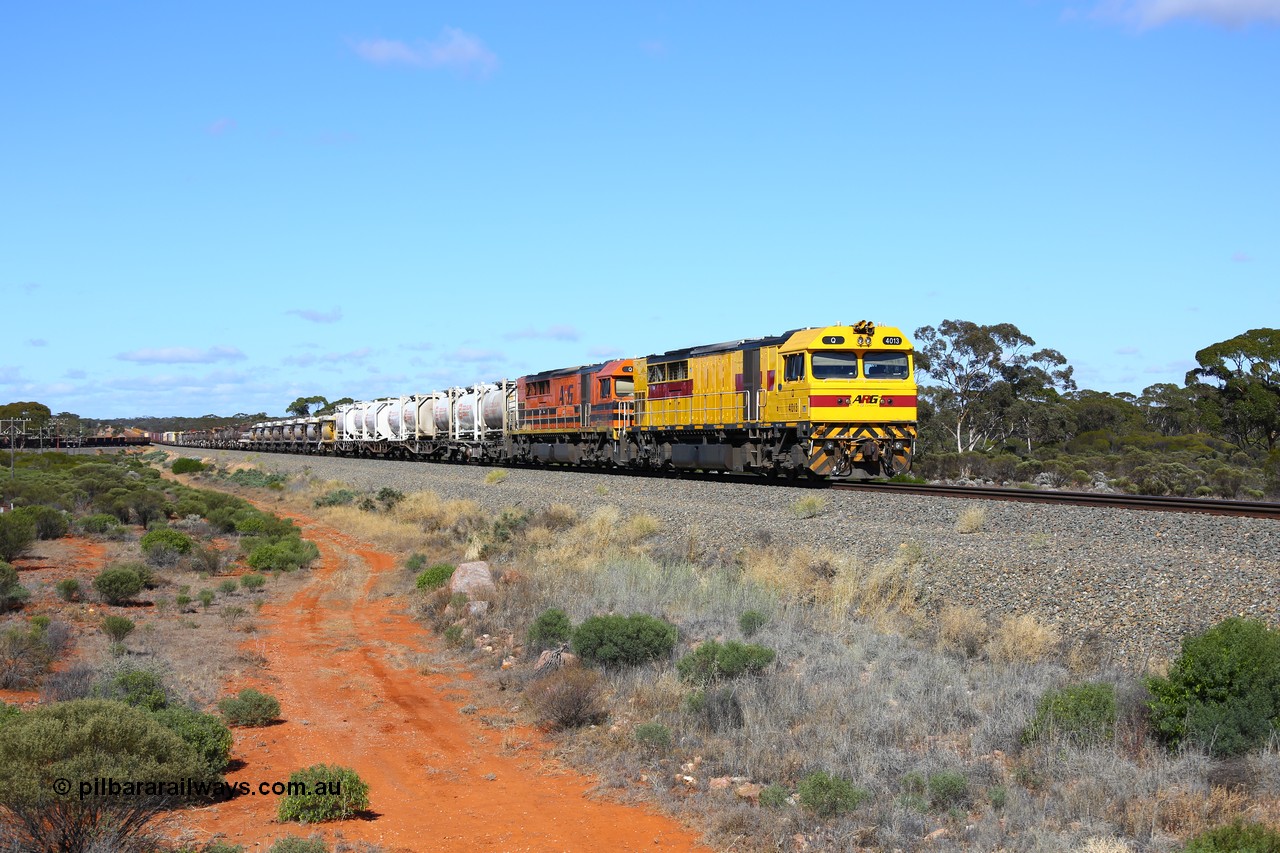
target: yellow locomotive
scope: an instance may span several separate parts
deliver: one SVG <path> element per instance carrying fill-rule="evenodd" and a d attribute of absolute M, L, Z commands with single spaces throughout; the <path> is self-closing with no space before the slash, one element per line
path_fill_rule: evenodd
<path fill-rule="evenodd" d="M 864 321 L 851 326 L 841 325 L 792 331 L 778 336 L 687 348 L 635 360 L 634 424 L 628 431 L 635 445 L 629 455 L 649 466 L 661 465 L 687 469 L 747 471 L 793 476 L 807 471 L 833 479 L 884 477 L 909 470 L 916 434 L 917 398 L 911 342 L 897 329 Z"/>

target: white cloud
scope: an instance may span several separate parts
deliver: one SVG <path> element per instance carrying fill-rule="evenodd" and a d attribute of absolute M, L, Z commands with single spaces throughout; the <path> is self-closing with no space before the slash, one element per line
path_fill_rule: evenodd
<path fill-rule="evenodd" d="M 0 385 L 16 385 L 25 383 L 27 380 L 22 377 L 18 366 L 8 365 L 0 365 Z"/>
<path fill-rule="evenodd" d="M 285 312 L 288 315 L 293 315 L 314 323 L 328 324 L 336 322 L 342 318 L 343 314 L 340 307 L 336 307 L 327 312 L 323 312 L 311 309 L 292 309 Z"/>
<path fill-rule="evenodd" d="M 233 347 L 215 346 L 204 350 L 185 347 L 157 348 L 145 348 L 118 354 L 116 359 L 138 363 L 161 364 L 197 363 L 210 363 L 218 361 L 232 361 L 245 359 L 245 355 L 239 350 Z"/>
<path fill-rule="evenodd" d="M 498 66 L 498 59 L 478 38 L 457 28 L 445 27 L 435 41 L 418 40 L 411 45 L 402 41 L 386 39 L 371 39 L 360 41 L 354 45 L 355 52 L 367 61 L 381 65 L 404 65 L 423 68 L 445 68 L 463 72 L 474 73 L 483 76 L 493 72 Z"/>
<path fill-rule="evenodd" d="M 43 347 L 47 346 L 48 340 L 36 338 L 26 340 L 27 344 L 32 347 Z"/>
<path fill-rule="evenodd" d="M 1258 23 L 1280 24 L 1280 0 L 1107 0 L 1095 7 L 1094 16 L 1103 19 L 1123 20 L 1144 29 L 1157 27 L 1181 20 L 1195 20 L 1235 29 Z"/>
<path fill-rule="evenodd" d="M 74 369 L 66 371 L 65 378 L 72 379 L 84 379 L 87 375 L 85 371 L 80 369 Z"/>
<path fill-rule="evenodd" d="M 540 330 L 530 327 L 504 334 L 504 338 L 508 340 L 531 339 L 542 339 L 566 341 L 576 341 L 580 338 L 580 334 L 574 327 L 566 325 L 553 325 L 544 330 Z"/>

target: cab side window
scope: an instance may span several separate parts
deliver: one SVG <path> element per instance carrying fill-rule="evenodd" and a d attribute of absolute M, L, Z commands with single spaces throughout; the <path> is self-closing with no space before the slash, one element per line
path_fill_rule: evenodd
<path fill-rule="evenodd" d="M 804 353 L 784 355 L 784 381 L 802 381 L 805 377 Z"/>
<path fill-rule="evenodd" d="M 609 398 L 610 394 L 610 388 L 611 382 L 610 378 L 601 378 L 599 381 L 599 395 L 601 400 L 605 400 Z"/>

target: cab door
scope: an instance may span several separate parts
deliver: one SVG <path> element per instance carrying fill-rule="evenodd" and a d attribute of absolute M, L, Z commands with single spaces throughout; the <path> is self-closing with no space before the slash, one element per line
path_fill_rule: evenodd
<path fill-rule="evenodd" d="M 809 390 L 808 383 L 809 369 L 807 352 L 781 353 L 782 370 L 774 397 L 777 404 L 777 411 L 783 421 L 791 423 L 807 418 Z"/>

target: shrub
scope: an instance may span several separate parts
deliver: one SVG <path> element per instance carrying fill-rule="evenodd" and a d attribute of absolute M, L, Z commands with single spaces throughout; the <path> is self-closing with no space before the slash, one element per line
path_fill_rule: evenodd
<path fill-rule="evenodd" d="M 47 671 L 55 656 L 44 632 L 36 625 L 25 626 L 11 623 L 0 631 L 0 689 L 28 689 L 36 685 L 40 677 Z"/>
<path fill-rule="evenodd" d="M 678 632 L 674 625 L 646 614 L 633 614 L 629 616 L 609 615 L 588 617 L 573 633 L 572 644 L 575 652 L 585 660 L 608 666 L 632 665 L 670 655 L 676 644 Z"/>
<path fill-rule="evenodd" d="M 36 526 L 34 520 L 27 516 L 15 511 L 0 514 L 0 561 L 12 561 L 26 552 L 36 540 Z"/>
<path fill-rule="evenodd" d="M 856 787 L 848 780 L 820 771 L 803 778 L 798 786 L 797 796 L 799 803 L 820 817 L 834 817 L 853 811 L 863 802 L 870 797 L 870 793 L 864 789 Z"/>
<path fill-rule="evenodd" d="M 786 787 L 775 783 L 765 787 L 760 791 L 759 801 L 762 806 L 776 809 L 788 806 L 790 793 Z"/>
<path fill-rule="evenodd" d="M 66 513 L 51 506 L 37 505 L 18 508 L 14 513 L 30 519 L 34 525 L 36 538 L 42 540 L 47 540 L 61 538 L 67 534 L 69 527 Z"/>
<path fill-rule="evenodd" d="M 13 850 L 143 849 L 130 840 L 149 834 L 152 824 L 169 803 L 165 796 L 82 796 L 74 786 L 68 793 L 58 793 L 48 780 L 59 778 L 85 780 L 95 777 L 156 784 L 163 790 L 165 784 L 188 779 L 205 784 L 219 781 L 195 750 L 146 711 L 103 700 L 78 700 L 33 708 L 0 728 L 0 802 Z"/>
<path fill-rule="evenodd" d="M 422 571 L 426 564 L 426 556 L 420 553 L 415 552 L 405 561 L 405 567 L 408 571 L 416 573 Z"/>
<path fill-rule="evenodd" d="M 215 774 L 221 773 L 229 761 L 233 740 L 232 732 L 217 716 L 182 707 L 174 706 L 154 711 L 154 717 L 164 726 L 178 735 L 200 756 L 210 773 Z"/>
<path fill-rule="evenodd" d="M 655 752 L 661 752 L 667 750 L 671 744 L 671 733 L 668 727 L 658 722 L 646 722 L 635 727 L 635 737 L 638 745 Z"/>
<path fill-rule="evenodd" d="M 695 718 L 700 725 L 711 731 L 718 732 L 741 728 L 745 725 L 745 714 L 733 688 L 724 687 L 702 691 L 695 691 L 686 699 L 686 708 Z"/>
<path fill-rule="evenodd" d="M 250 566 L 257 571 L 273 570 L 286 572 L 305 567 L 319 557 L 318 547 L 313 542 L 294 536 L 290 536 L 271 543 L 260 544 L 253 549 L 247 560 Z"/>
<path fill-rule="evenodd" d="M 745 638 L 750 639 L 769 622 L 767 615 L 760 611 L 756 610 L 747 610 L 740 615 L 739 620 L 739 626 L 742 633 Z"/>
<path fill-rule="evenodd" d="M 102 630 L 113 642 L 121 642 L 135 629 L 135 624 L 128 618 L 116 615 L 107 615 L 102 622 Z"/>
<path fill-rule="evenodd" d="M 9 563 L 0 560 L 0 613 L 18 605 L 29 597 L 29 591 L 20 584 L 17 570 Z"/>
<path fill-rule="evenodd" d="M 340 506 L 348 505 L 354 502 L 357 496 L 356 492 L 349 489 L 342 488 L 331 490 L 320 497 L 315 499 L 314 504 L 317 508 Z"/>
<path fill-rule="evenodd" d="M 987 643 L 987 655 L 994 661 L 1006 663 L 1024 662 L 1037 662 L 1047 656 L 1057 647 L 1059 636 L 1055 628 L 1042 624 L 1031 615 L 1007 616 Z"/>
<path fill-rule="evenodd" d="M 702 643 L 698 648 L 682 657 L 677 663 L 677 670 L 683 680 L 700 684 L 708 684 L 718 680 L 735 678 L 745 673 L 756 674 L 775 659 L 775 654 L 771 649 L 753 644 L 746 644 L 730 641 L 722 645 L 713 640 Z"/>
<path fill-rule="evenodd" d="M 1252 822 L 1247 824 L 1236 818 L 1231 824 L 1214 828 L 1201 833 L 1190 839 L 1184 849 L 1184 853 L 1280 853 L 1280 832 L 1260 823 Z"/>
<path fill-rule="evenodd" d="M 229 725 L 245 727 L 260 727 L 265 726 L 279 718 L 281 708 L 278 701 L 271 696 L 247 687 L 239 693 L 237 697 L 227 697 L 218 702 L 218 708 Z"/>
<path fill-rule="evenodd" d="M 225 596 L 234 593 L 240 587 L 235 580 L 228 578 L 220 583 L 218 586 L 218 592 Z"/>
<path fill-rule="evenodd" d="M 962 804 L 968 799 L 968 780 L 963 774 L 953 771 L 940 771 L 928 775 L 927 786 L 930 802 L 935 808 L 943 809 Z"/>
<path fill-rule="evenodd" d="M 556 647 L 569 641 L 573 633 L 572 624 L 567 614 L 559 608 L 551 608 L 538 615 L 528 632 L 528 645 L 532 651 L 540 651 Z"/>
<path fill-rule="evenodd" d="M 525 697 L 543 723 L 555 729 L 567 729 L 602 722 L 608 714 L 603 702 L 604 681 L 599 672 L 580 666 L 566 666 L 542 677 L 531 683 L 525 693 Z"/>
<path fill-rule="evenodd" d="M 382 487 L 378 492 L 376 496 L 377 501 L 382 504 L 383 508 L 388 511 L 404 500 L 405 495 L 400 491 L 390 487 Z"/>
<path fill-rule="evenodd" d="M 1117 704 L 1114 686 L 1106 683 L 1089 683 L 1049 691 L 1038 701 L 1036 713 L 1023 735 L 1023 743 L 1029 743 L 1044 738 L 1062 737 L 1084 746 L 1100 745 L 1112 739 L 1117 715 Z"/>
<path fill-rule="evenodd" d="M 116 516 L 107 513 L 91 514 L 81 519 L 79 523 L 82 530 L 90 534 L 109 534 L 117 532 L 122 526 Z"/>
<path fill-rule="evenodd" d="M 268 850 L 268 853 L 329 853 L 329 848 L 322 837 L 314 836 L 306 839 L 294 836 L 279 838 Z"/>
<path fill-rule="evenodd" d="M 58 596 L 64 601 L 70 602 L 75 600 L 79 597 L 80 587 L 79 581 L 75 578 L 67 578 L 58 581 L 55 588 Z"/>
<path fill-rule="evenodd" d="M 165 527 L 161 527 L 149 531 L 141 537 L 140 544 L 143 552 L 149 559 L 158 562 L 169 562 L 174 555 L 184 555 L 191 551 L 194 543 L 190 536 L 180 531 Z"/>
<path fill-rule="evenodd" d="M 171 473 L 176 474 L 198 473 L 205 469 L 204 464 L 198 459 L 185 457 L 174 460 L 171 466 Z"/>
<path fill-rule="evenodd" d="M 196 598 L 206 610 L 210 606 L 216 597 L 216 593 L 211 589 L 206 588 L 198 591 Z"/>
<path fill-rule="evenodd" d="M 240 582 L 242 587 L 248 590 L 258 590 L 265 586 L 267 579 L 264 575 L 251 573 L 241 577 Z"/>
<path fill-rule="evenodd" d="M 495 469 L 488 472 L 484 479 L 485 484 L 494 485 L 501 483 L 507 479 L 509 475 L 508 471 L 500 469 Z"/>
<path fill-rule="evenodd" d="M 313 823 L 325 821 L 351 819 L 357 812 L 369 808 L 368 785 L 362 781 L 353 769 L 334 765 L 318 764 L 292 773 L 289 780 L 290 786 L 299 786 L 308 793 L 291 793 L 282 799 L 278 811 L 279 820 Z"/>
<path fill-rule="evenodd" d="M 143 581 L 136 571 L 124 568 L 111 568 L 103 571 L 92 582 L 94 589 L 103 600 L 110 604 L 119 604 L 133 598 L 143 587 Z"/>
<path fill-rule="evenodd" d="M 1167 677 L 1149 677 L 1151 722 L 1158 735 L 1171 749 L 1188 740 L 1208 748 L 1216 757 L 1239 755 L 1263 744 L 1280 726 L 1280 631 L 1270 630 L 1261 621 L 1232 617 L 1199 635 L 1183 639 L 1181 656 L 1174 662 Z"/>
<path fill-rule="evenodd" d="M 423 591 L 437 589 L 449 581 L 455 570 L 455 566 L 441 562 L 423 570 L 416 578 L 416 588 Z"/>
<path fill-rule="evenodd" d="M 99 698 L 108 699 L 150 711 L 157 711 L 170 705 L 170 691 L 162 674 L 152 669 L 139 667 L 126 663 L 116 672 L 107 674 L 94 691 Z"/>

